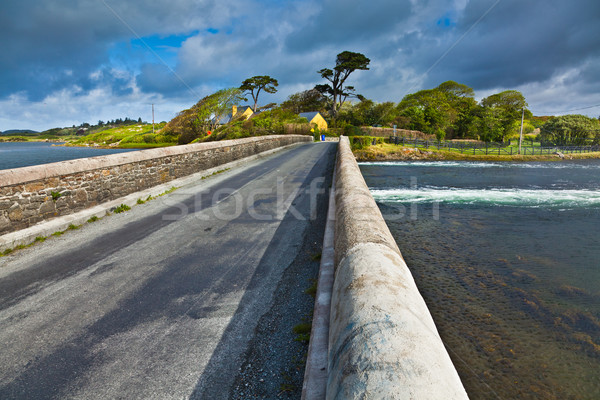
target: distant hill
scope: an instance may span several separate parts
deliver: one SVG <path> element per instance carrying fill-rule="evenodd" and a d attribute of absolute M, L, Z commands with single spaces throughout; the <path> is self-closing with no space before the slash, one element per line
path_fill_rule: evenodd
<path fill-rule="evenodd" d="M 11 130 L 7 130 L 2 132 L 0 132 L 0 135 L 34 135 L 39 133 L 39 132 L 31 130 L 20 130 L 15 129 Z"/>

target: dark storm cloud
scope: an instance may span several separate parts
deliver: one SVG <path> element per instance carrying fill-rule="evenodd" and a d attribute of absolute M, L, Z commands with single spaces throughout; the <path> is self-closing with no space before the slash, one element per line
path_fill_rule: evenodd
<path fill-rule="evenodd" d="M 600 55 L 600 29 L 598 23 L 600 16 L 600 3 L 595 0 L 583 0 L 576 3 L 553 0 L 541 2 L 524 2 L 516 0 L 503 0 L 466 36 L 430 74 L 428 81 L 432 85 L 448 79 L 464 82 L 476 88 L 484 89 L 502 86 L 513 87 L 528 83 L 545 81 L 560 73 L 572 68 L 579 68 L 587 61 Z M 447 47 L 478 20 L 494 2 L 490 1 L 471 1 L 467 5 L 454 30 L 451 40 L 443 42 L 443 46 L 432 49 L 441 55 Z M 424 69 L 432 59 L 421 51 L 421 64 Z"/>
<path fill-rule="evenodd" d="M 0 62 L 0 98 L 16 92 L 25 92 L 31 100 L 38 100 L 56 89 L 74 85 L 87 87 L 94 82 L 89 80 L 89 75 L 102 66 L 110 63 L 109 49 L 114 43 L 131 40 L 134 36 L 126 24 L 140 35 L 182 33 L 208 27 L 208 22 L 219 22 L 227 19 L 230 14 L 229 9 L 215 0 L 196 1 L 192 0 L 123 2 L 107 0 L 106 3 L 114 13 L 100 0 L 58 0 L 52 1 L 26 0 L 22 1 L 7 1 L 2 3 L 0 15 L 0 40 L 3 44 Z"/>
<path fill-rule="evenodd" d="M 106 114 L 96 115 L 99 102 L 106 101 L 105 109 L 118 113 L 123 106 L 143 98 L 150 102 L 163 101 L 163 108 L 176 112 L 181 104 L 192 104 L 200 98 L 224 87 L 238 86 L 244 79 L 256 75 L 269 75 L 279 80 L 279 92 L 263 98 L 267 102 L 284 100 L 291 93 L 309 88 L 322 82 L 317 70 L 334 67 L 336 54 L 345 50 L 361 52 L 371 59 L 370 70 L 353 73 L 348 84 L 354 85 L 358 92 L 376 101 L 400 101 L 404 95 L 451 80 L 470 85 L 477 93 L 509 89 L 521 90 L 541 110 L 565 110 L 599 103 L 600 81 L 600 3 L 596 0 L 563 1 L 471 0 L 244 0 L 153 0 L 129 1 L 105 0 L 10 0 L 0 2 L 0 39 L 3 53 L 0 61 L 0 122 L 4 129 L 14 128 L 12 121 L 27 119 L 24 108 L 42 104 L 49 119 L 79 110 L 85 120 L 106 119 Z M 158 52 L 164 63 L 133 34 L 126 24 Z"/>
<path fill-rule="evenodd" d="M 411 4 L 409 0 L 373 0 L 369 1 L 357 0 L 325 0 L 322 5 L 317 15 L 309 19 L 307 25 L 299 26 L 293 33 L 289 35 L 286 42 L 287 48 L 291 51 L 306 51 L 322 46 L 329 46 L 338 47 L 366 40 L 371 41 L 386 40 L 385 35 L 393 30 L 411 14 Z"/>

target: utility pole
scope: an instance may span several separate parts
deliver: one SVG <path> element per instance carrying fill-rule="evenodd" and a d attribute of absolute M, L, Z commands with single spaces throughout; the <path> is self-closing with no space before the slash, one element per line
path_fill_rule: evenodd
<path fill-rule="evenodd" d="M 524 114 L 524 108 L 523 106 L 522 115 L 521 126 L 520 131 L 519 148 L 518 154 L 521 154 L 521 150 L 523 137 L 523 132 Z"/>
<path fill-rule="evenodd" d="M 154 130 L 154 105 L 152 102 L 152 120 L 153 134 L 155 133 Z"/>

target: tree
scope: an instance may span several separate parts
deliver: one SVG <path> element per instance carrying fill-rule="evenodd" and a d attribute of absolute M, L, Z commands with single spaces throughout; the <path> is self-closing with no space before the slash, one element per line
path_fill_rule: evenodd
<path fill-rule="evenodd" d="M 600 141 L 600 122 L 596 119 L 581 115 L 565 115 L 551 119 L 542 126 L 541 131 L 541 137 L 544 142 L 549 142 L 555 145 L 584 145 L 590 142 L 597 143 Z"/>
<path fill-rule="evenodd" d="M 424 90 L 405 96 L 399 105 L 400 115 L 413 118 L 420 122 L 412 124 L 410 129 L 415 129 L 430 134 L 435 134 L 438 139 L 443 139 L 446 134 L 446 130 L 454 120 L 454 111 L 451 105 L 447 94 L 437 88 Z"/>
<path fill-rule="evenodd" d="M 351 105 L 347 107 L 341 107 L 339 111 L 339 118 L 355 126 L 370 126 L 377 125 L 390 126 L 396 117 L 395 112 L 395 104 L 391 102 L 376 103 L 369 99 L 363 99 L 359 103 Z"/>
<path fill-rule="evenodd" d="M 502 123 L 502 111 L 498 108 L 485 107 L 481 105 L 477 105 L 472 111 L 473 119 L 471 127 L 477 134 L 477 139 L 489 142 L 500 140 L 503 136 L 504 129 Z"/>
<path fill-rule="evenodd" d="M 292 111 L 297 114 L 304 112 L 320 111 L 323 115 L 327 107 L 327 97 L 315 89 L 310 89 L 290 95 L 286 101 L 281 104 L 281 108 Z"/>
<path fill-rule="evenodd" d="M 449 114 L 450 122 L 447 131 L 452 137 L 458 137 L 463 138 L 469 136 L 472 123 L 474 118 L 473 111 L 477 104 L 474 98 L 474 90 L 466 85 L 451 81 L 446 81 L 438 86 L 437 89 L 444 94 L 451 110 Z"/>
<path fill-rule="evenodd" d="M 253 111 L 256 112 L 257 108 L 257 100 L 261 90 L 267 93 L 273 93 L 277 92 L 278 81 L 270 76 L 256 76 L 244 80 L 242 84 L 239 89 L 245 92 L 249 93 L 254 101 Z"/>
<path fill-rule="evenodd" d="M 324 95 L 330 97 L 332 102 L 331 107 L 331 115 L 335 118 L 339 109 L 345 100 L 351 96 L 356 96 L 354 87 L 350 86 L 344 87 L 345 82 L 353 71 L 358 70 L 368 70 L 370 60 L 362 54 L 348 51 L 337 54 L 336 65 L 333 69 L 325 68 L 318 71 L 322 78 L 328 80 L 330 84 L 317 85 L 315 89 Z"/>
<path fill-rule="evenodd" d="M 516 124 L 520 121 L 523 109 L 528 106 L 524 97 L 519 91 L 513 90 L 507 90 L 487 97 L 481 100 L 481 105 L 486 108 L 493 109 L 495 116 L 501 128 L 498 132 L 499 136 L 494 140 L 499 141 L 503 141 L 510 133 L 516 129 Z"/>
<path fill-rule="evenodd" d="M 214 130 L 221 121 L 231 110 L 233 105 L 237 105 L 241 101 L 246 101 L 241 90 L 237 88 L 223 89 L 202 99 L 189 109 L 182 111 L 163 128 L 164 134 L 179 135 L 178 144 L 184 144 L 189 143 L 195 139 L 206 135 L 208 131 Z"/>

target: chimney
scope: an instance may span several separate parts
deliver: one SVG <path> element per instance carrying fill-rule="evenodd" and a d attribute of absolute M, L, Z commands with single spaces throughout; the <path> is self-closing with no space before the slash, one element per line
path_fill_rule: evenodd
<path fill-rule="evenodd" d="M 232 107 L 232 117 L 234 117 L 237 113 L 237 107 L 238 106 L 234 105 Z"/>

